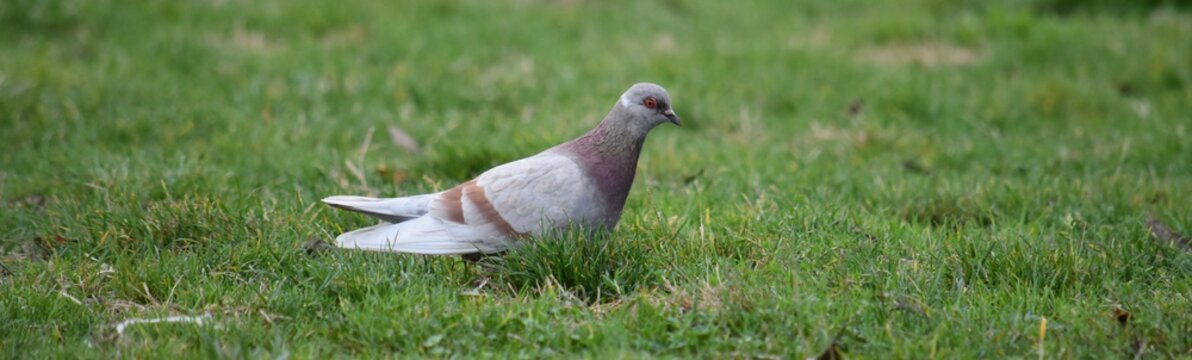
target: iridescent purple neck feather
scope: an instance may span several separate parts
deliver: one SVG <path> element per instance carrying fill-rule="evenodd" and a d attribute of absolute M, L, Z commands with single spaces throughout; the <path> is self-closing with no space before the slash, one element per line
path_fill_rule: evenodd
<path fill-rule="evenodd" d="M 635 175 L 638 159 L 647 133 L 634 134 L 624 122 L 633 118 L 620 113 L 624 111 L 622 106 L 615 106 L 599 125 L 582 136 L 562 146 L 568 151 L 591 178 L 598 188 L 602 198 L 603 206 L 612 212 L 609 227 L 615 226 L 631 188 Z"/>

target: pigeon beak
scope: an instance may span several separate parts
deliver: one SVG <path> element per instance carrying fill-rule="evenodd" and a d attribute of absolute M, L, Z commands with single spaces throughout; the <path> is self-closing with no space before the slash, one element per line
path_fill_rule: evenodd
<path fill-rule="evenodd" d="M 671 123 L 675 124 L 677 126 L 681 126 L 681 122 L 680 118 L 676 115 L 673 109 L 668 109 L 663 112 L 663 113 Z"/>

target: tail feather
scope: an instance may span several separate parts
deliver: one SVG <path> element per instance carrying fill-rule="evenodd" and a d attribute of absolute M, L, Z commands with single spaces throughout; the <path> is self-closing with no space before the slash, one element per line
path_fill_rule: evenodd
<path fill-rule="evenodd" d="M 401 223 L 425 215 L 428 211 L 428 206 L 431 199 L 431 195 L 420 195 L 411 197 L 395 198 L 376 198 L 356 196 L 333 196 L 322 199 L 324 203 L 337 208 L 362 213 L 389 223 Z"/>
<path fill-rule="evenodd" d="M 495 253 L 504 249 L 499 248 L 479 242 L 459 240 L 459 237 L 452 235 L 442 222 L 430 217 L 421 217 L 410 221 L 399 223 L 382 223 L 341 234 L 336 239 L 336 245 L 342 248 L 392 252 L 403 252 L 432 255 L 453 255 L 479 253 Z"/>

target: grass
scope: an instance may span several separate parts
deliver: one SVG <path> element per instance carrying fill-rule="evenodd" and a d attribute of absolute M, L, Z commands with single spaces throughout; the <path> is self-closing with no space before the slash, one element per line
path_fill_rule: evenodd
<path fill-rule="evenodd" d="M 961 1 L 747 3 L 704 1 L 410 1 L 404 2 L 19 0 L 0 2 L 0 262 L 0 352 L 11 358 L 78 357 L 571 357 L 802 358 L 835 352 L 859 358 L 1192 357 L 1192 251 L 1151 235 L 1149 219 L 1182 235 L 1192 233 L 1192 41 L 1192 18 L 1183 2 Z M 333 194 L 403 195 L 447 188 L 493 165 L 534 153 L 592 128 L 626 87 L 636 81 L 655 81 L 670 89 L 685 127 L 662 127 L 650 135 L 621 225 L 610 238 L 590 239 L 574 233 L 544 238 L 485 269 L 453 259 L 311 248 L 370 220 L 319 205 L 316 199 Z M 116 333 L 123 319 L 209 315 L 205 324 L 140 324 Z M 392 124 L 421 142 L 420 152 L 405 151 L 386 134 Z"/>

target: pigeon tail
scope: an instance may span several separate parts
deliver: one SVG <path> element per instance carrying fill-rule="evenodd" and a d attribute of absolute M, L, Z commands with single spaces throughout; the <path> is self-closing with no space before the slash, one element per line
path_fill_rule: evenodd
<path fill-rule="evenodd" d="M 356 196 L 332 196 L 322 199 L 323 203 L 338 208 L 365 214 L 389 223 L 401 223 L 425 215 L 428 210 L 428 206 L 431 196 L 427 195 L 418 195 L 409 197 L 384 199 Z"/>
<path fill-rule="evenodd" d="M 336 239 L 336 245 L 342 248 L 389 252 L 402 252 L 431 255 L 459 255 L 480 253 L 484 254 L 501 252 L 505 247 L 497 247 L 490 243 L 462 240 L 459 236 L 454 236 L 446 224 L 432 217 L 427 216 L 400 223 L 383 223 L 341 234 Z"/>

